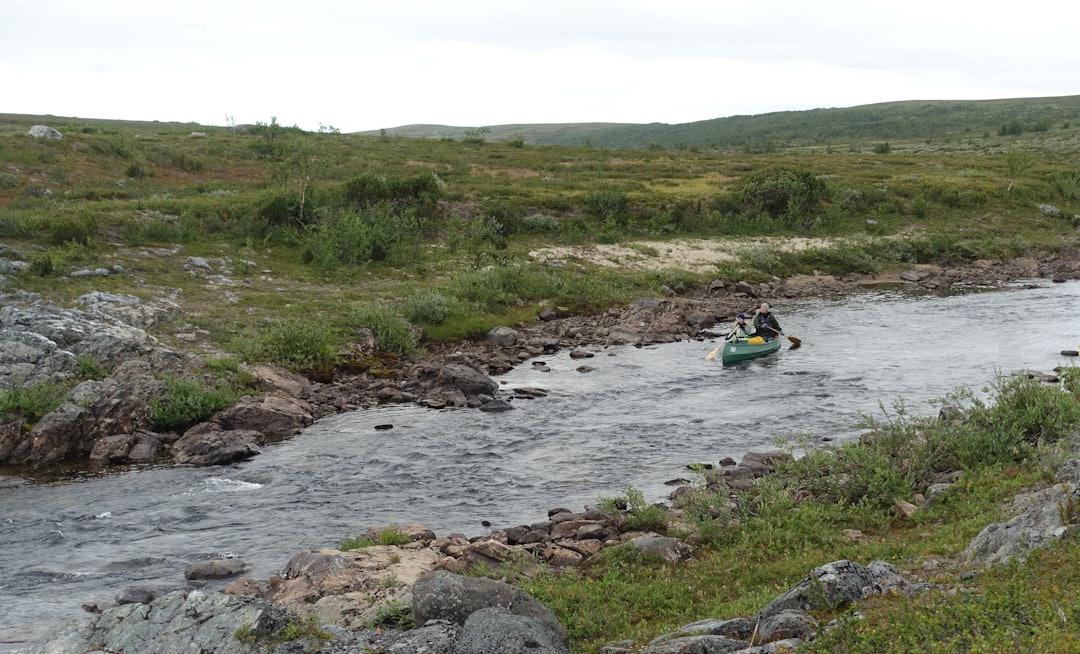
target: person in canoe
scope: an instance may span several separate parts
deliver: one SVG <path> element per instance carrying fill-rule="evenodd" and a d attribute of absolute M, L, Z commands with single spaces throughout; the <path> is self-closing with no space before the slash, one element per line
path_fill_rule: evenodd
<path fill-rule="evenodd" d="M 736 322 L 735 324 L 727 336 L 725 340 L 730 341 L 745 340 L 749 337 L 749 333 L 751 330 L 751 326 L 746 321 L 746 315 L 743 313 L 739 313 L 736 317 Z"/>
<path fill-rule="evenodd" d="M 770 341 L 781 335 L 782 331 L 777 319 L 771 311 L 769 303 L 762 303 L 757 314 L 754 318 L 753 323 L 756 335 L 761 337 L 766 341 Z"/>

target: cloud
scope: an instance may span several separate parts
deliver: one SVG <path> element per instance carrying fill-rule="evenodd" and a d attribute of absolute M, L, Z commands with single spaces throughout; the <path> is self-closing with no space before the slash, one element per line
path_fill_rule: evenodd
<path fill-rule="evenodd" d="M 242 123 L 271 118 L 312 129 L 321 123 L 349 131 L 424 122 L 475 126 L 527 122 L 684 122 L 728 115 L 914 99 L 974 99 L 1074 94 L 1080 81 L 1080 52 L 1071 33 L 1080 9 L 1040 0 L 1017 4 L 992 1 L 979 4 L 917 0 L 899 4 L 822 0 L 812 3 L 790 0 L 759 3 L 718 0 L 550 0 L 544 4 L 484 0 L 311 1 L 149 3 L 138 1 L 7 0 L 0 9 L 0 63 L 7 99 L 0 111 L 221 124 L 227 115 Z"/>

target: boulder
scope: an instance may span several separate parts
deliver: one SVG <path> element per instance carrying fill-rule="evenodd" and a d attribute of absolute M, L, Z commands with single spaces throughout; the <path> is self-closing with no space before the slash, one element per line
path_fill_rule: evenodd
<path fill-rule="evenodd" d="M 488 331 L 487 338 L 491 343 L 499 347 L 512 347 L 523 340 L 521 334 L 512 328 L 504 326 L 497 326 Z"/>
<path fill-rule="evenodd" d="M 1019 496 L 1015 501 L 1020 507 L 1025 507 L 1020 514 L 1007 521 L 989 524 L 967 545 L 962 556 L 966 563 L 981 566 L 988 566 L 1006 563 L 1015 558 L 1022 560 L 1032 551 L 1048 544 L 1068 533 L 1070 528 L 1062 521 L 1062 506 L 1066 505 L 1069 497 L 1074 505 L 1080 502 L 1080 490 L 1069 484 L 1058 484 L 1050 488 Z"/>
<path fill-rule="evenodd" d="M 402 547 L 392 546 L 373 546 L 350 551 L 324 550 L 303 552 L 295 554 L 262 599 L 301 615 L 316 618 L 324 624 L 335 623 L 347 628 L 358 628 L 374 619 L 380 607 L 394 601 L 405 602 L 411 585 L 423 575 L 430 572 L 444 556 L 431 548 L 415 545 Z"/>
<path fill-rule="evenodd" d="M 187 567 L 184 574 L 187 580 L 218 579 L 237 575 L 245 571 L 248 567 L 246 563 L 238 559 L 214 559 L 195 562 Z"/>
<path fill-rule="evenodd" d="M 29 136 L 36 138 L 40 138 L 58 140 L 63 138 L 63 135 L 57 130 L 48 126 L 39 124 L 31 127 L 28 133 Z"/>
<path fill-rule="evenodd" d="M 473 613 L 485 608 L 500 607 L 514 615 L 530 617 L 542 622 L 565 644 L 568 636 L 552 611 L 526 592 L 503 582 L 484 578 L 474 578 L 437 570 L 421 576 L 412 586 L 412 609 L 414 621 L 418 624 L 423 624 L 432 619 L 443 619 L 463 626 Z"/>
<path fill-rule="evenodd" d="M 892 590 L 907 591 L 910 585 L 890 564 L 877 560 L 866 566 L 847 560 L 840 560 L 816 568 L 796 585 L 775 599 L 760 611 L 757 618 L 760 623 L 789 609 L 805 611 L 842 608 L 869 595 L 879 594 Z"/>
<path fill-rule="evenodd" d="M 476 610 L 466 620 L 454 647 L 453 654 L 570 654 L 570 649 L 565 636 L 548 624 L 531 616 L 512 613 L 504 607 L 489 607 Z"/>
<path fill-rule="evenodd" d="M 438 383 L 458 390 L 468 397 L 484 394 L 493 396 L 498 390 L 498 384 L 488 376 L 469 366 L 461 364 L 445 364 L 438 372 Z"/>
<path fill-rule="evenodd" d="M 100 439 L 119 434 L 129 434 L 151 425 L 150 400 L 161 387 L 156 380 L 148 380 L 143 384 L 123 382 L 108 378 L 101 381 L 85 381 L 74 388 L 66 401 L 56 409 L 42 417 L 34 426 L 30 433 L 9 455 L 8 462 L 13 464 L 28 463 L 41 465 L 56 462 L 66 458 L 88 456 Z"/>
<path fill-rule="evenodd" d="M 656 536 L 645 536 L 632 541 L 633 547 L 642 552 L 657 556 L 670 563 L 678 563 L 686 561 L 693 557 L 693 549 L 687 544 L 675 538 Z"/>
<path fill-rule="evenodd" d="M 314 422 L 311 405 L 304 401 L 290 396 L 270 394 L 262 396 L 243 396 L 232 406 L 221 411 L 213 417 L 213 422 L 221 425 L 223 429 L 252 430 L 262 433 L 267 439 L 274 440 L 283 439 L 297 434 Z"/>
<path fill-rule="evenodd" d="M 252 430 L 214 430 L 211 423 L 203 423 L 187 431 L 173 446 L 172 450 L 174 459 L 177 463 L 204 466 L 226 464 L 246 459 L 256 455 L 260 452 L 259 446 L 265 443 L 265 437 L 261 432 Z"/>

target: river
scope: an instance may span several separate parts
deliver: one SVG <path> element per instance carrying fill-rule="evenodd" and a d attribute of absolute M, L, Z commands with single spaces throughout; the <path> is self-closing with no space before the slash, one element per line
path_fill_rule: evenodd
<path fill-rule="evenodd" d="M 59 620 L 82 616 L 82 602 L 111 602 L 118 590 L 132 586 L 166 589 L 184 586 L 184 568 L 198 558 L 236 556 L 251 564 L 247 576 L 266 580 L 299 551 L 336 545 L 341 538 L 360 535 L 370 526 L 420 522 L 442 535 L 458 531 L 474 537 L 498 528 L 540 521 L 552 507 L 580 508 L 635 486 L 651 501 L 663 500 L 672 489 L 663 482 L 686 475 L 684 465 L 775 448 L 777 438 L 807 435 L 819 441 L 852 438 L 861 414 L 881 416 L 899 400 L 914 414 L 936 413 L 935 400 L 962 385 L 979 393 L 999 375 L 1025 369 L 1044 371 L 1078 362 L 1059 353 L 1080 347 L 1080 284 L 1039 281 L 994 291 L 982 290 L 942 296 L 883 290 L 836 299 L 777 302 L 774 309 L 787 334 L 801 338 L 803 346 L 730 367 L 703 359 L 716 342 L 694 341 L 639 348 L 628 346 L 591 349 L 594 358 L 574 360 L 565 352 L 543 359 L 547 372 L 527 363 L 496 379 L 507 389 L 524 386 L 546 388 L 548 397 L 514 401 L 515 410 L 503 413 L 426 410 L 411 406 L 382 407 L 327 417 L 291 440 L 269 447 L 250 461 L 225 467 L 147 467 L 94 475 L 78 471 L 46 481 L 0 476 L 0 651 L 10 651 Z"/>

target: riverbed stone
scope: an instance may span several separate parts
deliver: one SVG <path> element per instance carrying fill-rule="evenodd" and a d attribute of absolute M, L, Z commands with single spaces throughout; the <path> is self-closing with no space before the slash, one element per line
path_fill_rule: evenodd
<path fill-rule="evenodd" d="M 205 466 L 227 464 L 246 459 L 256 455 L 260 452 L 260 445 L 265 444 L 265 437 L 261 432 L 252 430 L 207 430 L 202 426 L 210 423 L 206 423 L 186 432 L 172 447 L 173 458 L 177 463 L 198 466 Z"/>
<path fill-rule="evenodd" d="M 187 566 L 184 573 L 185 578 L 189 580 L 217 579 L 235 576 L 247 570 L 248 566 L 245 562 L 239 559 L 232 558 L 230 559 L 214 559 L 198 561 Z"/>

